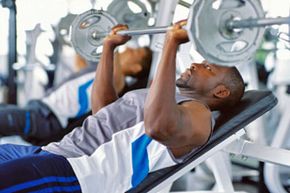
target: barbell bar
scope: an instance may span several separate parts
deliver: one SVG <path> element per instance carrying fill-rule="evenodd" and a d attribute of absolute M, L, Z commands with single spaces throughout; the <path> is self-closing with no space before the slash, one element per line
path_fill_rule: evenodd
<path fill-rule="evenodd" d="M 129 35 L 127 36 L 142 35 L 146 34 L 150 35 L 153 34 L 164 33 L 170 29 L 172 27 L 170 26 L 165 26 L 163 27 L 155 27 L 144 29 L 138 29 L 122 30 L 117 32 L 118 35 Z M 100 33 L 96 31 L 92 33 L 92 37 L 98 39 L 100 37 L 108 36 L 109 32 L 104 32 Z"/>
<path fill-rule="evenodd" d="M 281 17 L 279 18 L 268 18 L 248 19 L 241 20 L 237 19 L 232 19 L 226 22 L 225 26 L 228 31 L 233 31 L 231 30 L 246 28 L 263 27 L 273 25 L 275 25 L 290 24 L 290 17 Z M 171 26 L 163 26 L 161 27 L 155 27 L 140 29 L 136 29 L 122 30 L 117 32 L 118 35 L 125 35 L 132 36 L 148 34 L 149 35 L 156 34 L 165 33 L 173 27 Z M 100 33 L 97 31 L 92 32 L 92 37 L 96 39 L 107 36 L 110 32 L 104 32 Z"/>
<path fill-rule="evenodd" d="M 279 17 L 277 18 L 268 18 L 250 19 L 242 19 L 244 20 L 233 19 L 227 22 L 226 25 L 227 29 L 229 30 L 245 28 L 259 27 L 263 27 L 273 25 L 275 25 L 290 24 L 290 17 Z"/>

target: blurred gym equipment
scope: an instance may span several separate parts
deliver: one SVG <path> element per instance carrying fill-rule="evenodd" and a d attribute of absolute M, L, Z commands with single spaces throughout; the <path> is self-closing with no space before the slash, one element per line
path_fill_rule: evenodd
<path fill-rule="evenodd" d="M 3 7 L 8 8 L 10 13 L 9 16 L 9 37 L 8 66 L 8 82 L 7 80 L 8 86 L 8 93 L 7 102 L 11 104 L 16 104 L 17 100 L 17 88 L 15 78 L 16 80 L 16 72 L 13 68 L 13 64 L 17 62 L 17 51 L 16 36 L 17 32 L 16 19 L 16 9 L 15 0 L 1 0 L 0 3 Z"/>
<path fill-rule="evenodd" d="M 131 28 L 133 29 L 138 28 L 145 28 L 148 26 L 148 22 L 150 15 L 146 7 L 141 1 L 137 0 L 115 0 L 108 6 L 107 11 L 108 13 L 115 18 L 117 22 L 122 24 L 126 24 Z M 130 4 L 136 7 L 137 8 L 137 12 L 135 14 L 129 6 Z"/>

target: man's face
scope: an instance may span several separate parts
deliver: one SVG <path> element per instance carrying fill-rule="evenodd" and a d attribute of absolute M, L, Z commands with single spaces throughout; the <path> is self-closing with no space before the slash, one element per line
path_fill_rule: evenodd
<path fill-rule="evenodd" d="M 214 64 L 211 64 L 205 61 L 201 62 L 203 63 L 195 63 L 191 64 L 190 68 L 186 69 L 186 71 L 182 73 L 179 79 L 177 79 L 176 84 L 179 88 L 187 90 L 192 90 L 200 93 L 201 94 L 207 93 L 208 92 L 219 84 L 223 84 L 223 79 L 226 75 L 228 70 L 229 70 L 229 67 L 222 66 Z"/>

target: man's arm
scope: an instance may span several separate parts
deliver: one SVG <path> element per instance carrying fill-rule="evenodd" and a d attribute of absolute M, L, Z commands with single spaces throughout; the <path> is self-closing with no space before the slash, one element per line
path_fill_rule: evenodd
<path fill-rule="evenodd" d="M 109 36 L 104 39 L 103 47 L 103 51 L 101 56 L 100 61 L 97 67 L 95 78 L 92 89 L 91 101 L 92 107 L 92 113 L 94 114 L 103 107 L 113 102 L 118 98 L 118 94 L 115 87 L 114 82 L 114 49 L 118 46 L 127 42 L 130 38 L 129 36 L 125 36 L 117 35 L 117 31 L 128 29 L 128 27 L 124 25 L 116 25 L 112 30 Z"/>
<path fill-rule="evenodd" d="M 181 105 L 176 105 L 175 94 L 176 59 L 176 53 L 179 45 L 188 41 L 188 37 L 186 31 L 182 27 L 186 22 L 182 21 L 175 24 L 171 30 L 167 32 L 161 60 L 160 61 L 157 71 L 146 100 L 144 114 L 145 114 L 144 121 L 147 134 L 170 148 L 175 156 L 182 156 L 193 148 L 203 144 L 207 141 L 211 130 L 211 115 L 209 110 L 201 103 L 194 101 L 185 103 Z"/>

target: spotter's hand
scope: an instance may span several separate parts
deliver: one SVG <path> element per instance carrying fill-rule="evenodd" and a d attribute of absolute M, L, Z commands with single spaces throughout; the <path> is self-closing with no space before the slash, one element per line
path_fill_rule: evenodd
<path fill-rule="evenodd" d="M 124 44 L 130 40 L 131 38 L 131 36 L 125 35 L 121 35 L 117 34 L 117 32 L 123 30 L 127 30 L 128 28 L 128 26 L 127 25 L 119 24 L 115 26 L 114 26 L 111 31 L 109 35 L 105 37 L 104 41 L 104 45 L 108 45 L 114 47 Z"/>
<path fill-rule="evenodd" d="M 180 44 L 188 42 L 189 40 L 187 32 L 184 28 L 184 27 L 187 23 L 187 20 L 182 20 L 177 22 L 176 22 L 167 33 L 167 39 L 168 41 L 172 41 L 178 44 Z"/>

